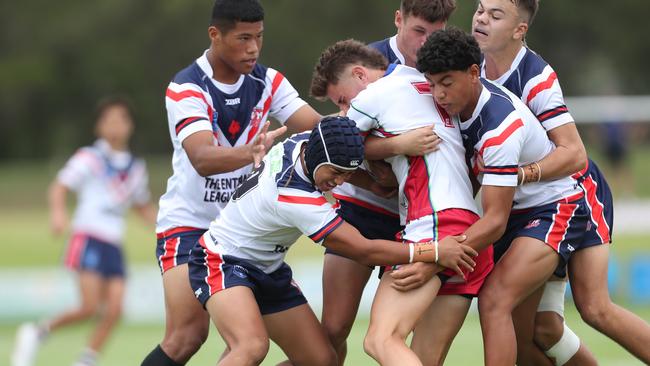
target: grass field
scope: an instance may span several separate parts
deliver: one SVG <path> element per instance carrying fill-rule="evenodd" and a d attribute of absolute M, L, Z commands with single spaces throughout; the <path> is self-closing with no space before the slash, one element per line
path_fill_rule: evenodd
<path fill-rule="evenodd" d="M 45 196 L 46 188 L 62 161 L 47 164 L 31 162 L 0 164 L 0 230 L 3 234 L 3 254 L 0 258 L 0 269 L 49 267 L 59 265 L 67 237 L 52 238 L 49 232 Z M 137 364 L 152 347 L 160 341 L 164 331 L 162 320 L 159 324 L 123 324 L 118 327 L 100 362 L 104 366 Z M 582 322 L 571 304 L 567 304 L 567 320 L 595 354 L 602 365 L 642 365 L 617 345 L 591 329 Z M 89 330 L 88 324 L 60 331 L 48 340 L 39 356 L 38 365 L 70 365 L 83 346 L 84 338 Z M 482 344 L 477 314 L 470 314 L 448 357 L 447 365 L 482 365 Z M 153 228 L 144 226 L 137 218 L 130 216 L 126 241 L 127 258 L 131 264 L 155 266 Z M 628 259 L 648 252 L 649 235 L 616 235 L 612 252 L 622 264 Z M 633 151 L 631 162 L 637 189 L 641 196 L 650 197 L 650 175 L 646 174 L 650 152 L 647 148 Z M 363 352 L 361 344 L 367 325 L 367 319 L 361 319 L 355 324 L 350 340 L 348 365 L 374 364 Z M 213 329 L 207 343 L 188 365 L 214 364 L 223 348 L 221 340 Z M 164 189 L 164 185 L 169 173 L 169 163 L 167 158 L 149 159 L 152 191 L 156 198 Z M 7 364 L 18 320 L 0 325 L 0 365 Z M 290 264 L 306 259 L 319 259 L 323 250 L 307 242 L 295 245 L 289 253 L 288 260 Z M 273 348 L 264 364 L 271 365 L 284 359 L 278 348 Z M 645 320 L 650 322 L 650 306 L 632 308 Z M 0 301 L 11 294 L 1 293 Z"/>

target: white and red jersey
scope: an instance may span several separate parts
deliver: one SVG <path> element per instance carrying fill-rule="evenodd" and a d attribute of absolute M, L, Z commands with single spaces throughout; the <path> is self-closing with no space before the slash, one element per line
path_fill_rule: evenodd
<path fill-rule="evenodd" d="M 406 226 L 403 237 L 405 240 L 418 241 L 423 238 L 436 238 L 437 226 L 434 213 L 451 208 L 465 209 L 477 213 L 478 211 L 473 197 L 471 184 L 465 159 L 465 151 L 459 127 L 445 111 L 435 104 L 428 83 L 422 74 L 412 67 L 391 64 L 384 77 L 370 84 L 351 101 L 348 117 L 356 121 L 358 129 L 363 132 L 369 131 L 379 136 L 388 137 L 396 135 L 418 128 L 433 125 L 436 133 L 443 141 L 439 146 L 439 150 L 419 157 L 396 156 L 388 159 L 399 182 L 400 217 Z M 435 220 L 417 220 L 427 216 L 432 216 Z"/>
<path fill-rule="evenodd" d="M 77 206 L 73 217 L 72 228 L 74 232 L 85 234 L 116 245 L 121 245 L 125 228 L 124 217 L 127 211 L 133 204 L 140 205 L 146 204 L 150 199 L 147 170 L 143 160 L 134 158 L 129 152 L 118 151 L 112 150 L 105 140 L 98 140 L 91 146 L 80 148 L 68 161 L 58 174 L 57 179 L 63 185 L 77 194 Z"/>
<path fill-rule="evenodd" d="M 168 180 L 166 193 L 161 197 L 156 230 L 160 232 L 176 227 L 190 227 L 206 229 L 211 221 L 217 216 L 237 187 L 251 170 L 251 164 L 227 173 L 216 174 L 208 177 L 201 177 L 194 168 L 182 146 L 183 140 L 197 131 L 209 131 L 213 133 L 215 145 L 231 147 L 252 143 L 270 114 L 282 124 L 298 109 L 306 104 L 286 78 L 279 71 L 257 64 L 250 74 L 242 75 L 234 85 L 220 83 L 213 79 L 213 71 L 205 52 L 200 58 L 176 75 L 166 91 L 166 107 L 168 115 L 169 130 L 174 151 L 172 160 L 173 174 Z"/>
<path fill-rule="evenodd" d="M 333 207 L 307 177 L 300 161 L 301 146 L 308 141 L 310 133 L 301 133 L 293 136 L 272 148 L 259 168 L 255 169 L 238 189 L 216 220 L 211 223 L 209 230 L 203 237 L 209 251 L 223 255 L 231 255 L 251 262 L 266 273 L 271 273 L 281 266 L 287 251 L 301 235 L 306 235 L 316 243 L 320 243 L 343 222 Z"/>
<path fill-rule="evenodd" d="M 482 185 L 503 186 L 516 187 L 513 209 L 520 209 L 534 207 L 554 202 L 581 192 L 573 178 L 567 177 L 547 182 L 529 183 L 518 187 L 517 177 L 518 167 L 539 161 L 553 151 L 555 147 L 535 116 L 517 97 L 502 86 L 481 78 L 483 88 L 476 107 L 470 119 L 466 121 L 461 121 L 461 128 L 466 150 L 473 153 L 472 164 L 476 166 L 476 157 L 481 156 L 484 162 L 484 170 L 477 176 Z"/>
<path fill-rule="evenodd" d="M 550 65 L 535 52 L 526 47 L 522 47 L 515 58 L 509 70 L 497 79 L 492 81 L 505 87 L 523 101 L 537 118 L 545 130 L 549 131 L 555 128 L 574 121 L 566 106 L 560 84 L 556 73 Z M 485 60 L 482 65 L 481 76 L 485 78 Z"/>

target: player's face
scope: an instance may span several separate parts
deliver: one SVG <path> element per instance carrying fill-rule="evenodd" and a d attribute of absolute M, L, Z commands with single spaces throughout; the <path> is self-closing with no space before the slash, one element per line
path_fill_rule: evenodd
<path fill-rule="evenodd" d="M 217 27 L 210 27 L 209 31 L 213 47 L 217 56 L 233 72 L 237 74 L 247 74 L 252 71 L 259 57 L 262 48 L 264 27 L 262 21 L 257 22 L 236 22 L 235 27 L 225 33 L 221 32 Z"/>
<path fill-rule="evenodd" d="M 451 115 L 459 115 L 463 120 L 467 120 L 472 115 L 478 96 L 476 87 L 478 82 L 480 85 L 479 74 L 479 69 L 477 65 L 472 65 L 469 70 L 461 71 L 451 71 L 435 74 L 424 73 L 429 83 L 434 99 L 445 111 Z"/>
<path fill-rule="evenodd" d="M 132 132 L 133 126 L 133 122 L 128 110 L 124 106 L 116 105 L 107 108 L 98 119 L 97 124 L 97 136 L 106 140 L 113 146 L 123 147 L 127 144 Z"/>
<path fill-rule="evenodd" d="M 354 172 L 354 171 L 341 170 L 331 165 L 325 164 L 327 165 L 323 165 L 317 169 L 314 175 L 314 179 L 316 187 L 322 192 L 326 192 L 331 190 L 337 186 L 341 185 L 346 182 L 350 179 Z"/>
<path fill-rule="evenodd" d="M 473 17 L 472 26 L 472 33 L 484 53 L 489 53 L 501 51 L 510 45 L 514 42 L 521 42 L 527 30 L 527 24 L 523 21 L 516 5 L 510 0 L 480 0 Z"/>
<path fill-rule="evenodd" d="M 447 22 L 441 21 L 431 23 L 420 17 L 409 15 L 404 15 L 397 10 L 395 20 L 395 24 L 398 30 L 397 39 L 398 47 L 405 57 L 405 62 L 407 66 L 415 67 L 417 56 L 417 52 L 422 46 L 429 35 L 435 31 L 445 28 Z"/>
<path fill-rule="evenodd" d="M 344 112 L 348 110 L 350 105 L 350 101 L 356 97 L 360 92 L 366 88 L 370 81 L 362 68 L 351 65 L 344 70 L 341 77 L 339 79 L 338 83 L 328 85 L 327 92 L 327 97 Z"/>

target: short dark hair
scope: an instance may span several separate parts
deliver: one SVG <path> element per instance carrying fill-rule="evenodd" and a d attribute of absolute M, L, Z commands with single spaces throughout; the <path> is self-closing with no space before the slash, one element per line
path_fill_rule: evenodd
<path fill-rule="evenodd" d="M 432 33 L 418 52 L 416 66 L 419 71 L 423 73 L 436 74 L 449 71 L 463 71 L 475 64 L 480 65 L 481 52 L 477 42 L 471 35 L 457 28 L 452 27 L 445 30 L 440 30 Z"/>
<path fill-rule="evenodd" d="M 353 39 L 339 41 L 324 50 L 314 68 L 310 89 L 310 94 L 317 99 L 321 100 L 326 98 L 328 86 L 337 84 L 344 69 L 351 64 L 360 64 L 366 67 L 385 70 L 388 66 L 388 60 L 378 51 L 370 47 L 363 43 Z"/>
<path fill-rule="evenodd" d="M 523 12 L 527 15 L 527 19 L 525 19 L 528 25 L 532 24 L 533 21 L 538 10 L 539 4 L 539 0 L 512 0 L 518 9 L 518 10 Z"/>
<path fill-rule="evenodd" d="M 237 22 L 247 22 L 251 23 L 265 20 L 264 19 L 264 11 L 262 6 L 258 0 L 216 0 L 213 7 L 211 22 L 210 24 L 218 28 L 222 33 L 226 33 L 235 27 Z"/>
<path fill-rule="evenodd" d="M 133 119 L 133 109 L 131 103 L 128 98 L 120 95 L 111 95 L 113 96 L 108 96 L 101 99 L 97 102 L 95 110 L 95 120 L 98 121 L 103 115 L 107 110 L 113 107 L 123 107 Z"/>
<path fill-rule="evenodd" d="M 440 21 L 447 21 L 456 8 L 456 0 L 401 0 L 400 10 L 404 17 L 412 15 L 417 17 L 421 17 L 429 22 L 434 23 Z"/>

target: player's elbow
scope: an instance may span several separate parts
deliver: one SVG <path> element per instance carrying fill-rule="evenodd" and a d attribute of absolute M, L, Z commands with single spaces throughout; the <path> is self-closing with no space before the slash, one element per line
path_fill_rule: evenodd
<path fill-rule="evenodd" d="M 585 166 L 588 156 L 585 148 L 583 144 L 578 144 L 578 146 L 570 146 L 570 156 L 572 156 L 571 165 L 571 171 L 576 172 L 582 170 Z"/>

